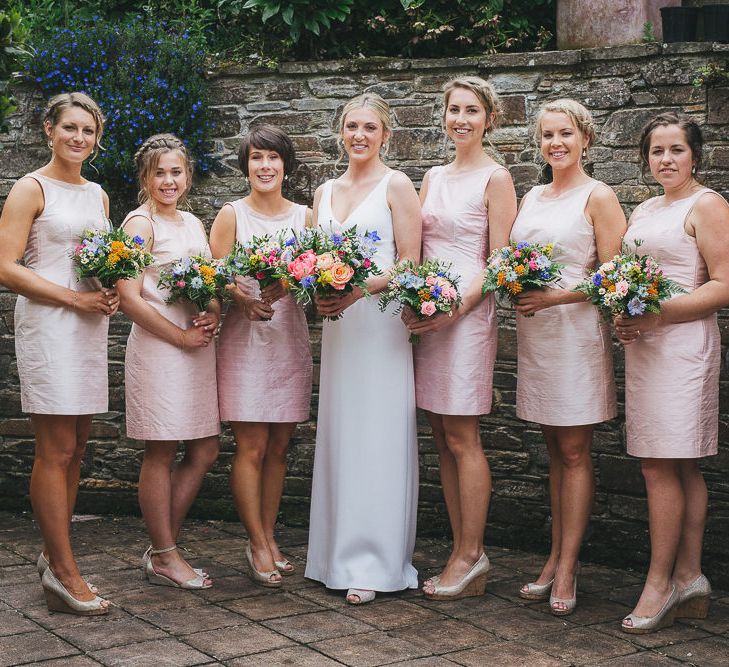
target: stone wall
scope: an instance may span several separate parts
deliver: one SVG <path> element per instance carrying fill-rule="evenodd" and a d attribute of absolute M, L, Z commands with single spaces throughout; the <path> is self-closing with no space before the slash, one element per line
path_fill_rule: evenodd
<path fill-rule="evenodd" d="M 576 97 L 593 110 L 600 128 L 598 145 L 591 151 L 594 176 L 612 185 L 628 212 L 655 190 L 640 179 L 636 148 L 637 133 L 648 118 L 665 109 L 683 109 L 703 123 L 707 142 L 705 183 L 729 195 L 729 90 L 697 88 L 691 84 L 699 68 L 710 62 L 727 62 L 727 46 L 701 44 L 647 45 L 605 49 L 487 56 L 480 58 L 429 60 L 368 59 L 317 63 L 285 63 L 276 71 L 228 68 L 212 74 L 212 101 L 216 135 L 211 150 L 216 159 L 213 174 L 194 185 L 193 209 L 208 225 L 222 204 L 246 192 L 234 159 L 239 136 L 254 123 L 264 121 L 277 124 L 293 135 L 301 158 L 309 167 L 312 183 L 303 198 L 332 173 L 336 159 L 335 118 L 346 99 L 364 90 L 378 92 L 390 102 L 396 122 L 388 160 L 418 183 L 427 169 L 446 160 L 447 149 L 440 126 L 442 83 L 455 75 L 478 74 L 489 77 L 503 97 L 506 120 L 492 137 L 494 147 L 513 175 L 520 196 L 539 180 L 540 169 L 535 160 L 530 123 L 540 102 L 562 96 Z M 495 480 L 486 542 L 536 549 L 547 549 L 549 530 L 547 457 L 538 427 L 517 420 L 514 413 L 516 345 L 512 313 L 502 309 L 493 412 L 481 419 L 482 435 Z M 649 551 L 643 483 L 637 461 L 625 456 L 622 416 L 597 428 L 593 449 L 598 493 L 583 555 L 592 560 L 638 566 L 646 562 Z M 130 324 L 119 314 L 112 321 L 110 336 L 111 411 L 95 420 L 84 469 L 78 510 L 85 512 L 137 513 L 135 489 L 142 448 L 125 437 L 123 371 L 124 345 Z M 0 291 L 0 496 L 4 508 L 28 509 L 28 481 L 32 459 L 32 434 L 28 420 L 21 414 L 16 366 L 13 351 L 13 294 Z M 706 570 L 729 586 L 729 576 L 721 566 L 729 557 L 729 453 L 727 426 L 729 419 L 729 392 L 726 369 L 722 370 L 720 455 L 702 463 L 710 489 L 711 506 L 706 537 Z M 45 162 L 47 152 L 41 140 L 36 112 L 41 100 L 29 90 L 20 90 L 20 111 L 11 121 L 0 166 L 0 197 L 4 197 L 16 178 Z M 307 519 L 315 430 L 314 419 L 298 427 L 292 445 L 282 513 L 284 523 L 304 525 Z M 447 534 L 447 520 L 439 486 L 437 460 L 425 421 L 420 417 L 421 480 L 419 533 Z M 208 478 L 192 512 L 198 516 L 233 518 L 234 514 L 226 480 L 233 448 L 226 430 L 220 460 Z M 614 355 L 622 408 L 623 356 L 617 344 Z M 311 343 L 318 361 L 320 325 L 312 320 Z M 726 345 L 729 319 L 721 317 L 722 337 Z M 316 385 L 311 416 L 316 416 Z"/>

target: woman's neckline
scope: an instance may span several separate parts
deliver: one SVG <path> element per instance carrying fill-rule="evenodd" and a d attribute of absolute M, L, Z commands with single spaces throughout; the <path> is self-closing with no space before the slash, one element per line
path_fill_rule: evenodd
<path fill-rule="evenodd" d="M 246 198 L 241 198 L 240 201 L 249 211 L 260 217 L 270 219 L 275 219 L 285 217 L 289 215 L 297 204 L 284 199 L 288 204 L 287 208 L 280 212 L 272 214 L 270 213 L 264 212 L 256 208 L 247 201 Z"/>
<path fill-rule="evenodd" d="M 548 196 L 544 194 L 549 184 L 544 185 L 539 193 L 539 198 L 548 201 L 556 201 L 573 192 L 597 181 L 591 178 L 589 180 L 572 187 L 566 190 L 555 196 Z"/>
<path fill-rule="evenodd" d="M 83 189 L 89 187 L 92 182 L 86 179 L 81 183 L 74 183 L 61 179 L 56 178 L 42 173 L 38 170 L 37 170 L 31 174 L 33 174 L 49 180 L 64 186 L 75 188 L 79 188 Z"/>

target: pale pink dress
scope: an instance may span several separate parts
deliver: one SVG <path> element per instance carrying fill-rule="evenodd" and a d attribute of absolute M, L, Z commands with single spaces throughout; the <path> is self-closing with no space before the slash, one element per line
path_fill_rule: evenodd
<path fill-rule="evenodd" d="M 108 317 L 99 313 L 83 313 L 68 307 L 46 304 L 18 295 L 15 308 L 15 346 L 21 389 L 21 407 L 24 412 L 38 414 L 79 415 L 102 413 L 108 411 L 108 375 L 107 352 Z M 44 207 L 40 216 L 33 221 L 28 238 L 24 258 L 25 266 L 49 281 L 78 292 L 91 291 L 99 288 L 98 282 L 92 279 L 78 279 L 70 256 L 85 229 L 109 230 L 109 223 L 105 215 L 101 187 L 92 181 L 79 185 L 67 183 L 33 172 L 25 177 L 35 179 L 43 189 Z"/>
<path fill-rule="evenodd" d="M 312 363 L 306 318 L 301 306 L 288 294 L 273 304 L 274 315 L 270 321 L 251 321 L 237 308 L 231 306 L 224 320 L 219 340 L 217 370 L 221 419 L 228 421 L 292 423 L 304 421 L 309 418 L 312 380 Z M 268 234 L 276 234 L 281 230 L 301 230 L 305 227 L 306 207 L 295 203 L 284 213 L 273 217 L 260 214 L 241 199 L 228 204 L 234 209 L 236 220 L 236 240 L 243 243 Z M 240 289 L 257 299 L 260 293 L 258 282 L 251 278 L 238 278 L 237 283 Z"/>
<path fill-rule="evenodd" d="M 182 349 L 156 336 L 135 323 L 131 329 L 126 348 L 125 370 L 126 421 L 127 437 L 143 440 L 170 441 L 189 440 L 217 435 L 220 431 L 217 396 L 215 347 L 212 343 L 206 347 Z M 168 267 L 177 260 L 192 255 L 211 256 L 202 222 L 189 212 L 180 211 L 183 221 L 174 221 L 151 215 L 146 207 L 142 207 L 129 213 L 125 221 L 134 216 L 142 216 L 150 221 L 153 231 L 152 251 L 156 263 L 146 269 L 143 276 L 142 297 L 167 319 L 182 329 L 189 328 L 198 310 L 189 302 L 182 300 L 170 305 L 164 303 L 169 291 L 157 287 L 161 268 Z"/>
<path fill-rule="evenodd" d="M 721 361 L 720 336 L 716 313 L 700 319 L 664 326 L 643 335 L 625 348 L 627 452 L 632 455 L 649 458 L 696 458 L 716 454 L 718 440 L 719 377 Z M 690 293 L 709 280 L 707 267 L 698 249 L 695 238 L 687 234 L 684 228 L 686 217 L 700 196 L 711 191 L 705 188 L 686 198 L 666 205 L 662 197 L 651 198 L 636 208 L 631 217 L 625 240 L 630 245 L 638 238 L 643 241 L 638 250 L 639 254 L 649 254 L 659 262 L 666 275 Z"/>
<path fill-rule="evenodd" d="M 609 328 L 593 304 L 585 301 L 542 309 L 532 317 L 516 316 L 518 348 L 516 413 L 519 418 L 545 425 L 564 426 L 595 424 L 616 416 L 616 395 Z M 565 265 L 558 286 L 569 290 L 585 278 L 598 262 L 594 230 L 584 213 L 590 195 L 599 182 L 591 180 L 554 198 L 544 198 L 543 193 L 546 186 L 535 186 L 525 197 L 511 233 L 511 240 L 555 244 L 553 260 Z"/>
<path fill-rule="evenodd" d="M 491 411 L 493 375 L 497 343 L 497 327 L 493 294 L 488 296 L 455 323 L 443 329 L 425 334 L 414 348 L 416 400 L 418 407 L 438 414 L 457 415 L 480 415 Z M 460 277 L 459 288 L 462 294 L 478 274 L 483 271 L 488 253 L 488 212 L 484 205 L 484 192 L 492 174 L 503 167 L 495 164 L 468 173 L 452 175 L 445 166 L 434 167 L 429 173 L 428 192 L 422 209 L 423 221 L 423 259 L 436 258 L 452 263 L 451 273 Z"/>

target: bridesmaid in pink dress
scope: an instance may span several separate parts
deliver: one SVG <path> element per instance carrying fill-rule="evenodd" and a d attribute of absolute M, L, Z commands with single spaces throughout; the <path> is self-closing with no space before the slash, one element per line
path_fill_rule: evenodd
<path fill-rule="evenodd" d="M 49 609 L 80 615 L 106 614 L 109 607 L 82 578 L 71 550 L 70 533 L 71 519 L 78 489 L 80 469 L 94 414 L 108 411 L 107 352 L 108 317 L 116 312 L 118 305 L 117 291 L 100 289 L 94 280 L 76 278 L 70 253 L 86 229 L 108 230 L 108 198 L 99 186 L 81 177 L 82 164 L 99 146 L 103 130 L 103 117 L 97 104 L 83 93 L 66 93 L 51 98 L 46 109 L 43 126 L 51 153 L 51 162 L 16 182 L 7 198 L 0 220 L 0 282 L 18 294 L 15 313 L 15 343 L 23 412 L 29 412 L 37 446 L 30 486 L 31 503 L 45 544 L 37 562 Z"/>
<path fill-rule="evenodd" d="M 626 226 L 624 214 L 612 189 L 586 175 L 581 161 L 596 138 L 590 111 L 574 100 L 564 99 L 545 104 L 537 114 L 535 138 L 554 178 L 550 184 L 533 188 L 523 199 L 511 233 L 511 240 L 555 244 L 554 261 L 566 264 L 558 287 L 524 292 L 516 306 L 518 349 L 517 390 L 517 416 L 540 425 L 550 457 L 550 489 L 552 520 L 552 551 L 536 582 L 526 584 L 519 590 L 522 598 L 538 600 L 550 598 L 550 611 L 556 615 L 568 615 L 575 610 L 578 554 L 590 514 L 594 492 L 591 450 L 593 425 L 616 416 L 616 401 L 609 331 L 598 312 L 582 294 L 570 291 L 597 263 L 606 261 L 618 252 Z"/>
<path fill-rule="evenodd" d="M 450 164 L 433 168 L 425 175 L 420 192 L 423 217 L 422 258 L 438 258 L 452 263 L 452 272 L 460 276 L 463 303 L 451 316 L 440 314 L 422 321 L 409 309 L 402 314 L 411 332 L 422 336 L 421 342 L 414 347 L 416 402 L 426 412 L 440 460 L 441 480 L 453 534 L 453 551 L 443 571 L 422 586 L 426 597 L 441 600 L 483 594 L 489 563 L 483 548 L 484 531 L 491 492 L 491 479 L 479 432 L 479 415 L 490 412 L 497 334 L 493 294 L 483 299 L 481 292 L 482 274 L 490 249 L 508 245 L 509 233 L 516 214 L 516 196 L 509 172 L 485 153 L 483 147 L 484 136 L 494 127 L 501 104 L 492 86 L 478 76 L 451 80 L 444 87 L 444 123 L 447 135 L 455 144 L 455 160 Z"/>
<path fill-rule="evenodd" d="M 622 621 L 622 630 L 631 633 L 647 633 L 672 624 L 674 618 L 704 618 L 708 611 L 711 588 L 701 569 L 702 544 L 707 510 L 707 492 L 698 459 L 718 453 L 718 396 L 721 353 L 716 311 L 729 305 L 729 205 L 719 194 L 701 185 L 694 176 L 700 166 L 703 142 L 700 129 L 691 117 L 666 112 L 651 120 L 643 130 L 640 145 L 641 161 L 664 190 L 664 195 L 648 199 L 632 213 L 625 241 L 643 240 L 638 252 L 653 255 L 667 275 L 687 291 L 663 304 L 660 315 L 648 314 L 616 319 L 617 336 L 625 344 L 627 453 L 640 458 L 647 491 L 652 556 L 645 585 L 634 611 Z"/>
<path fill-rule="evenodd" d="M 217 369 L 221 419 L 229 421 L 237 444 L 231 472 L 231 485 L 236 506 L 249 538 L 246 555 L 252 579 L 263 586 L 279 587 L 283 577 L 293 574 L 296 568 L 281 552 L 273 535 L 286 473 L 286 458 L 289 441 L 297 423 L 308 419 L 311 394 L 312 366 L 307 324 L 304 311 L 278 282 L 260 290 L 256 280 L 243 278 L 229 291 L 235 304 L 227 313 L 220 334 Z M 312 216 L 308 208 L 285 199 L 282 193 L 284 180 L 296 167 L 294 146 L 288 136 L 276 126 L 259 125 L 243 138 L 239 154 L 239 165 L 251 188 L 249 196 L 225 205 L 218 214 L 211 229 L 211 246 L 214 256 L 222 257 L 231 252 L 235 241 L 246 243 L 254 236 L 275 235 L 282 231 L 301 231 Z"/>
<path fill-rule="evenodd" d="M 188 302 L 164 303 L 168 293 L 157 287 L 161 268 L 189 255 L 209 255 L 204 227 L 194 215 L 176 207 L 189 191 L 192 178 L 192 165 L 183 142 L 171 134 L 153 135 L 140 146 L 135 157 L 139 180 L 141 206 L 128 214 L 124 223 L 125 230 L 146 240 L 145 245 L 155 257 L 155 263 L 136 280 L 119 281 L 122 311 L 134 322 L 126 347 L 125 379 L 127 436 L 145 441 L 145 451 L 139 479 L 139 502 L 151 542 L 143 557 L 143 567 L 149 583 L 191 589 L 209 588 L 213 583 L 202 570 L 194 570 L 176 550 L 176 541 L 185 517 L 200 488 L 205 475 L 217 458 L 219 426 L 213 337 L 219 321 L 219 303 L 214 300 L 205 314 L 199 315 L 196 308 Z M 172 472 L 179 441 L 185 441 L 185 455 Z"/>

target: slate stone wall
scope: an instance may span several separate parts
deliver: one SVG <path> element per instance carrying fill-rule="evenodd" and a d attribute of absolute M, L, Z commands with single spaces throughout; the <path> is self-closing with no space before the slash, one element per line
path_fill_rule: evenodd
<path fill-rule="evenodd" d="M 240 136 L 255 122 L 277 123 L 292 135 L 310 175 L 310 184 L 296 194 L 302 201 L 310 198 L 315 187 L 333 174 L 337 153 L 335 133 L 336 115 L 348 98 L 363 91 L 376 91 L 389 101 L 396 121 L 387 162 L 405 172 L 418 184 L 428 167 L 442 163 L 449 154 L 440 126 L 442 84 L 454 75 L 477 74 L 490 78 L 502 96 L 507 117 L 492 137 L 493 146 L 512 173 L 520 197 L 541 178 L 529 125 L 543 100 L 571 96 L 591 107 L 600 128 L 598 144 L 590 153 L 594 176 L 613 186 L 627 212 L 656 190 L 640 178 L 636 145 L 639 129 L 648 118 L 665 109 L 681 109 L 701 121 L 706 136 L 705 183 L 729 195 L 729 88 L 696 88 L 691 83 L 702 65 L 728 62 L 727 45 L 694 44 L 646 45 L 574 51 L 499 55 L 460 59 L 420 60 L 369 59 L 315 63 L 283 63 L 277 71 L 226 68 L 212 74 L 212 110 L 216 128 L 211 150 L 216 162 L 212 175 L 195 183 L 192 208 L 209 225 L 222 204 L 246 193 L 234 156 Z M 549 530 L 547 459 L 539 428 L 515 418 L 516 344 L 512 312 L 500 310 L 499 356 L 495 372 L 494 411 L 481 419 L 482 435 L 495 481 L 486 542 L 533 549 L 547 549 Z M 593 453 L 597 488 L 594 510 L 584 550 L 586 559 L 637 566 L 647 562 L 648 546 L 644 488 L 637 461 L 625 455 L 622 410 L 623 356 L 615 345 L 615 370 L 619 383 L 621 416 L 596 428 Z M 84 467 L 78 511 L 100 513 L 137 513 L 136 483 L 142 452 L 140 443 L 125 438 L 123 371 L 124 347 L 130 324 L 120 314 L 112 320 L 110 335 L 111 412 L 96 419 Z M 21 411 L 13 342 L 13 295 L 0 290 L 0 502 L 5 508 L 26 509 L 33 449 L 30 424 Z M 729 436 L 729 390 L 725 368 L 721 379 L 721 454 L 702 463 L 710 490 L 710 511 L 706 537 L 706 570 L 726 587 L 729 578 L 723 565 L 729 558 Z M 47 155 L 38 124 L 39 97 L 28 89 L 20 89 L 20 111 L 11 120 L 11 132 L 1 137 L 0 199 L 20 175 L 42 165 Z M 292 445 L 282 513 L 285 524 L 306 524 L 314 444 L 317 393 L 315 384 L 311 421 L 298 426 Z M 447 519 L 440 491 L 437 460 L 425 420 L 420 418 L 420 533 L 447 535 Z M 230 433 L 226 429 L 220 458 L 192 511 L 197 516 L 234 518 L 227 479 L 232 452 Z M 318 362 L 321 326 L 311 318 L 311 344 Z M 728 340 L 726 313 L 720 319 L 724 346 Z M 353 470 L 351 484 L 360 482 Z"/>

